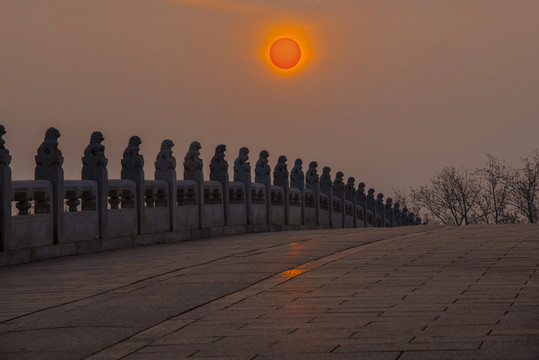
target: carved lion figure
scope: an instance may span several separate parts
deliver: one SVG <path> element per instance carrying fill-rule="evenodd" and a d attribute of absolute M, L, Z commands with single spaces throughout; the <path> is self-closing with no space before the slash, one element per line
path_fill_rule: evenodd
<path fill-rule="evenodd" d="M 288 179 L 289 173 L 288 171 L 286 162 L 287 160 L 286 156 L 282 155 L 278 158 L 278 162 L 275 167 L 273 172 L 274 176 L 274 184 L 276 185 L 283 186 L 285 183 L 288 184 Z"/>
<path fill-rule="evenodd" d="M 355 178 L 353 177 L 349 177 L 345 186 L 345 190 L 346 200 L 353 202 L 355 201 L 356 197 L 355 182 Z"/>
<path fill-rule="evenodd" d="M 104 139 L 104 135 L 99 131 L 94 131 L 90 137 L 90 142 L 87 146 L 84 151 L 84 157 L 82 158 L 83 166 L 86 167 L 93 167 L 100 166 L 105 167 L 108 161 L 104 154 L 105 150 L 105 146 L 101 144 Z"/>
<path fill-rule="evenodd" d="M 255 169 L 255 182 L 263 184 L 269 186 L 271 179 L 271 169 L 268 163 L 269 152 L 265 150 L 261 150 L 259 154 L 259 159 L 256 164 Z"/>
<path fill-rule="evenodd" d="M 290 175 L 291 183 L 291 187 L 299 189 L 303 192 L 305 185 L 305 177 L 302 168 L 303 161 L 299 158 L 295 160 L 295 163 Z"/>
<path fill-rule="evenodd" d="M 160 170 L 168 170 L 176 168 L 176 160 L 173 154 L 172 148 L 174 145 L 173 141 L 169 139 L 162 140 L 160 151 L 156 158 L 156 167 L 159 167 Z"/>
<path fill-rule="evenodd" d="M 140 149 L 141 141 L 140 137 L 136 136 L 131 136 L 129 140 L 128 145 L 124 151 L 122 160 L 121 161 L 122 168 L 122 172 L 125 170 L 129 170 L 133 169 L 138 168 L 142 169 L 144 164 L 143 156 L 139 154 Z M 122 174 L 122 179 L 124 176 Z"/>
<path fill-rule="evenodd" d="M 246 146 L 239 149 L 239 154 L 234 163 L 234 181 L 245 182 L 250 181 L 250 177 L 251 167 L 248 161 L 249 157 L 248 158 L 249 150 Z"/>
<path fill-rule="evenodd" d="M 317 172 L 318 162 L 314 161 L 309 164 L 309 167 L 306 173 L 306 186 L 307 188 L 316 192 L 318 191 L 319 181 L 319 176 Z"/>
<path fill-rule="evenodd" d="M 0 165 L 5 165 L 9 166 L 11 162 L 11 157 L 8 150 L 4 147 L 5 142 L 2 136 L 6 134 L 6 131 L 3 125 L 0 125 Z"/>
<path fill-rule="evenodd" d="M 345 188 L 344 179 L 343 181 L 344 174 L 342 171 L 338 171 L 333 182 L 333 189 L 334 193 L 343 194 L 345 193 Z"/>
<path fill-rule="evenodd" d="M 375 190 L 372 188 L 371 187 L 368 191 L 367 198 L 367 206 L 370 210 L 374 210 L 374 209 L 376 202 L 375 195 Z"/>
<path fill-rule="evenodd" d="M 38 155 L 56 155 L 61 156 L 62 154 L 58 147 L 58 139 L 60 136 L 60 132 L 56 128 L 52 127 L 46 131 L 43 143 L 39 147 L 37 151 Z"/>
<path fill-rule="evenodd" d="M 226 145 L 220 144 L 215 148 L 215 153 L 210 162 L 210 180 L 215 181 L 219 181 L 226 180 L 225 177 L 228 178 L 228 173 L 227 175 L 228 167 L 228 163 L 225 159 L 225 151 L 227 150 Z"/>
<path fill-rule="evenodd" d="M 365 188 L 365 184 L 364 182 L 360 182 L 358 185 L 358 187 L 356 193 L 356 198 L 358 203 L 363 207 L 366 200 Z"/>
<path fill-rule="evenodd" d="M 184 169 L 187 171 L 202 171 L 203 163 L 201 158 L 200 160 L 200 152 L 201 146 L 199 142 L 195 141 L 191 143 L 188 151 L 184 158 Z"/>
<path fill-rule="evenodd" d="M 6 134 L 6 131 L 4 126 L 0 124 L 0 150 L 5 150 L 5 140 L 1 137 Z"/>

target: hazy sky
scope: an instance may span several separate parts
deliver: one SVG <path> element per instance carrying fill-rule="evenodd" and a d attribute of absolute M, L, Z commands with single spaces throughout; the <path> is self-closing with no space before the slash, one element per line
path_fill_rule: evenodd
<path fill-rule="evenodd" d="M 249 146 L 253 169 L 261 149 L 268 149 L 272 167 L 281 153 L 288 157 L 290 170 L 296 157 L 332 167 L 332 174 L 339 170 L 387 194 L 397 185 L 403 189 L 426 182 L 436 171 L 451 163 L 475 167 L 483 164 L 486 151 L 515 164 L 539 146 L 539 20 L 539 1 L 535 0 L 325 0 L 258 0 L 244 1 L 194 0 L 0 0 L 0 122 L 7 127 L 6 144 L 13 156 L 14 179 L 33 179 L 34 157 L 47 127 L 54 126 L 61 130 L 60 147 L 64 154 L 66 179 L 80 178 L 81 157 L 93 130 L 103 131 L 111 178 L 119 178 L 121 156 L 131 134 L 141 136 L 147 178 L 153 178 L 153 164 L 161 141 L 168 137 L 176 143 L 174 150 L 179 166 L 191 140 L 201 141 L 206 171 L 217 144 L 225 143 L 228 147 L 227 158 L 231 167 L 240 147 Z M 302 70 L 289 77 L 276 74 L 264 60 L 261 51 L 269 36 L 285 29 L 295 29 L 309 57 Z"/>

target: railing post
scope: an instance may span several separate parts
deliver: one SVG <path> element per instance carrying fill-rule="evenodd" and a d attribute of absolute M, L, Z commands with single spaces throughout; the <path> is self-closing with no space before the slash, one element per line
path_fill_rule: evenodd
<path fill-rule="evenodd" d="M 223 194 L 223 206 L 225 225 L 229 225 L 230 221 L 230 204 L 228 163 L 225 158 L 226 145 L 221 144 L 216 147 L 214 156 L 212 158 L 210 164 L 210 180 L 219 182 L 222 186 Z"/>
<path fill-rule="evenodd" d="M 367 200 L 367 206 L 368 210 L 370 210 L 373 216 L 373 227 L 376 227 L 376 201 L 374 197 L 375 190 L 372 188 L 371 187 L 368 191 Z"/>
<path fill-rule="evenodd" d="M 295 160 L 295 164 L 290 174 L 290 187 L 300 190 L 301 194 L 301 224 L 305 224 L 305 176 L 302 169 L 302 163 L 303 165 L 302 159 L 299 158 Z"/>
<path fill-rule="evenodd" d="M 383 200 L 384 196 L 383 193 L 378 193 L 376 200 L 376 204 L 375 205 L 376 209 L 376 213 L 381 217 L 381 221 L 382 223 L 381 227 L 385 227 L 385 217 L 384 204 Z"/>
<path fill-rule="evenodd" d="M 408 224 L 408 210 L 406 206 L 404 206 L 402 210 L 401 217 L 401 226 L 407 226 Z"/>
<path fill-rule="evenodd" d="M 155 165 L 155 172 L 154 176 L 155 180 L 162 180 L 167 182 L 168 186 L 168 193 L 169 195 L 168 200 L 170 223 L 170 227 L 169 231 L 173 232 L 176 228 L 176 196 L 177 198 L 176 183 L 177 178 L 176 171 L 176 160 L 173 154 L 172 148 L 175 144 L 171 140 L 167 139 L 162 142 L 160 150 L 156 158 Z"/>
<path fill-rule="evenodd" d="M 184 180 L 192 180 L 196 182 L 198 187 L 198 200 L 199 222 L 199 228 L 203 228 L 205 223 L 204 220 L 204 189 L 203 182 L 204 184 L 203 169 L 203 162 L 200 158 L 200 152 L 201 146 L 199 142 L 195 141 L 190 144 L 189 149 L 184 158 Z"/>
<path fill-rule="evenodd" d="M 367 220 L 367 200 L 365 192 L 365 183 L 361 182 L 358 184 L 358 188 L 356 192 L 356 196 L 357 204 L 361 206 L 363 209 L 363 219 L 364 227 L 366 228 L 368 227 Z"/>
<path fill-rule="evenodd" d="M 333 195 L 341 200 L 341 222 L 340 226 L 344 229 L 345 215 L 346 217 L 345 210 L 345 185 L 343 179 L 344 174 L 340 171 L 336 172 L 336 177 L 333 183 Z"/>
<path fill-rule="evenodd" d="M 121 180 L 133 180 L 136 185 L 136 198 L 137 220 L 137 234 L 143 234 L 144 209 L 145 190 L 144 177 L 144 173 L 143 169 L 144 165 L 144 161 L 143 156 L 139 154 L 140 149 L 141 139 L 137 136 L 132 136 L 129 141 L 128 145 L 125 150 L 121 162 L 122 169 L 121 172 Z"/>
<path fill-rule="evenodd" d="M 318 165 L 316 161 L 314 161 L 309 164 L 309 167 L 306 173 L 306 188 L 314 192 L 315 193 L 316 219 L 317 225 L 320 225 L 320 209 L 319 192 L 320 194 L 319 176 L 317 170 Z"/>
<path fill-rule="evenodd" d="M 11 189 L 12 185 L 11 180 L 11 170 L 10 165 L 11 161 L 11 157 L 8 149 L 4 147 L 5 142 L 2 137 L 7 133 L 3 125 L 0 125 L 0 251 L 5 251 L 10 250 L 11 246 L 11 202 L 12 198 L 11 193 Z"/>
<path fill-rule="evenodd" d="M 249 157 L 248 158 L 249 151 L 247 147 L 243 147 L 239 149 L 239 154 L 234 163 L 234 181 L 244 183 L 245 187 L 246 216 L 247 224 L 252 224 L 252 214 L 251 207 L 252 203 L 251 184 L 251 167 L 248 161 Z"/>
<path fill-rule="evenodd" d="M 271 169 L 268 163 L 269 152 L 265 150 L 262 150 L 259 155 L 259 159 L 256 164 L 255 169 L 255 182 L 259 183 L 264 185 L 266 190 L 266 223 L 269 224 L 270 222 L 271 193 Z"/>
<path fill-rule="evenodd" d="M 330 224 L 330 228 L 333 227 L 333 223 L 332 219 L 333 215 L 333 189 L 331 177 L 330 172 L 331 168 L 326 166 L 323 168 L 323 172 L 320 178 L 320 192 L 326 194 L 328 197 L 328 205 Z"/>
<path fill-rule="evenodd" d="M 346 200 L 351 202 L 353 207 L 352 215 L 353 217 L 353 227 L 356 228 L 357 226 L 357 220 L 356 211 L 357 213 L 356 204 L 356 197 L 355 182 L 355 178 L 353 177 L 349 177 L 346 184 L 345 189 Z"/>
<path fill-rule="evenodd" d="M 385 211 L 384 209 L 385 216 L 388 220 L 389 218 L 390 226 L 391 227 L 395 226 L 394 225 L 394 221 L 392 205 L 392 200 L 391 198 L 387 198 L 385 204 Z"/>
<path fill-rule="evenodd" d="M 53 217 L 54 221 L 53 230 L 53 240 L 55 245 L 63 241 L 63 224 L 64 202 L 64 174 L 62 166 L 64 159 L 61 152 L 58 147 L 58 140 L 60 133 L 56 128 L 52 127 L 46 131 L 43 143 L 39 146 L 35 160 L 36 164 L 35 171 L 35 180 L 46 180 L 51 182 L 53 190 Z"/>
<path fill-rule="evenodd" d="M 97 205 L 99 228 L 99 238 L 104 239 L 107 235 L 107 223 L 108 193 L 108 175 L 107 166 L 108 160 L 104 155 L 105 146 L 101 144 L 104 139 L 102 133 L 98 131 L 94 131 L 91 136 L 89 145 L 85 149 L 82 159 L 83 166 L 81 172 L 82 180 L 94 180 L 97 184 Z"/>
<path fill-rule="evenodd" d="M 397 226 L 395 227 L 401 226 L 401 214 L 400 205 L 398 201 L 396 201 L 393 207 L 393 210 L 394 226 Z"/>
<path fill-rule="evenodd" d="M 283 188 L 283 192 L 285 212 L 285 224 L 289 223 L 288 215 L 289 213 L 289 174 L 286 163 L 287 159 L 285 155 L 281 155 L 278 160 L 278 162 L 274 169 L 273 176 L 274 174 L 274 185 L 278 186 Z"/>

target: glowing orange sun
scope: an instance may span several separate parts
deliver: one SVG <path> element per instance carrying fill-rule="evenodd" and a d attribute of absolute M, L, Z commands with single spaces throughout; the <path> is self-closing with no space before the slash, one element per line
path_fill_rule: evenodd
<path fill-rule="evenodd" d="M 297 65 L 301 58 L 301 48 L 295 40 L 288 38 L 280 38 L 274 42 L 271 46 L 270 51 L 270 59 L 274 65 L 281 69 L 290 69 Z"/>

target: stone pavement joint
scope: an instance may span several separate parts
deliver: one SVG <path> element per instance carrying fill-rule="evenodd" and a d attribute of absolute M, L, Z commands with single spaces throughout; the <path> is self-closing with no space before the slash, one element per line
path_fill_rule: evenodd
<path fill-rule="evenodd" d="M 457 227 L 427 226 L 392 229 L 354 229 L 242 235 L 223 238 L 129 249 L 52 260 L 0 269 L 0 279 L 4 285 L 0 290 L 0 359 L 204 359 L 358 359 L 538 359 L 539 354 L 539 228 L 535 225 L 504 225 Z"/>

